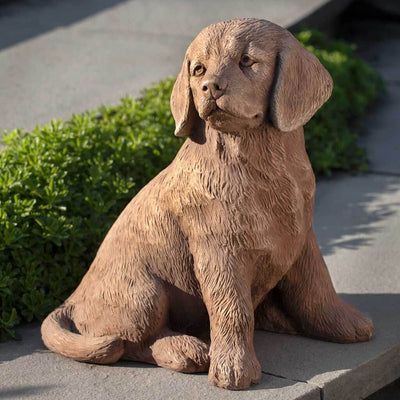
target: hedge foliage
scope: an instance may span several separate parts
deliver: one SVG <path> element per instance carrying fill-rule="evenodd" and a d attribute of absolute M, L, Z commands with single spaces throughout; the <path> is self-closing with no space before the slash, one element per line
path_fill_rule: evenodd
<path fill-rule="evenodd" d="M 355 55 L 355 46 L 345 42 L 328 40 L 323 33 L 313 30 L 304 30 L 296 35 L 299 41 L 310 51 L 316 55 L 324 66 L 330 73 L 334 82 L 334 86 L 331 98 L 317 113 L 305 127 L 305 134 L 307 150 L 315 172 L 321 175 L 330 175 L 333 170 L 356 170 L 361 171 L 366 169 L 367 165 L 365 150 L 357 145 L 358 135 L 354 129 L 359 117 L 366 113 L 368 106 L 383 92 L 383 82 L 379 75 L 373 70 L 361 59 Z"/>
<path fill-rule="evenodd" d="M 97 110 L 74 116 L 67 122 L 55 121 L 46 126 L 37 127 L 30 133 L 18 129 L 4 135 L 6 147 L 0 153 L 0 339 L 15 337 L 15 325 L 22 321 L 40 320 L 67 297 L 77 285 L 90 264 L 100 243 L 113 222 L 127 203 L 150 179 L 171 162 L 182 142 L 173 136 L 174 124 L 168 101 L 174 80 L 167 79 L 144 91 L 141 100 L 126 96 L 119 105 L 102 107 Z M 365 167 L 365 152 L 356 145 L 357 135 L 350 130 L 353 119 L 364 113 L 366 108 L 382 89 L 381 79 L 364 62 L 355 56 L 352 46 L 345 43 L 328 41 L 322 34 L 314 31 L 303 31 L 298 34 L 299 40 L 310 50 L 316 54 L 333 76 L 335 87 L 331 99 L 318 113 L 306 127 L 307 148 L 315 170 L 318 174 L 330 174 L 333 169 L 351 170 Z"/>

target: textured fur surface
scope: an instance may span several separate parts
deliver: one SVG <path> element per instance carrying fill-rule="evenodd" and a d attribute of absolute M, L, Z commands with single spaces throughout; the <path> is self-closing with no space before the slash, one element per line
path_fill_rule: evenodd
<path fill-rule="evenodd" d="M 315 179 L 305 148 L 302 126 L 331 95 L 332 79 L 316 58 L 304 49 L 289 32 L 265 20 L 243 19 L 219 23 L 204 29 L 189 47 L 171 97 L 171 105 L 176 124 L 176 135 L 188 137 L 173 162 L 138 193 L 121 214 L 105 238 L 89 270 L 76 290 L 63 304 L 46 318 L 42 326 L 43 341 L 49 349 L 77 360 L 96 363 L 112 363 L 122 359 L 143 361 L 183 372 L 208 371 L 212 384 L 231 389 L 245 388 L 260 381 L 261 369 L 253 347 L 254 328 L 304 335 L 344 343 L 370 340 L 373 333 L 373 323 L 358 311 L 341 301 L 335 291 L 312 229 Z"/>

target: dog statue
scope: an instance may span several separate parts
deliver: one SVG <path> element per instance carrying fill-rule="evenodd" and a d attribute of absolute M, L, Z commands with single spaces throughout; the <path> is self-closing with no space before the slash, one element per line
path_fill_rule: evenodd
<path fill-rule="evenodd" d="M 171 97 L 171 106 L 176 125 L 175 135 L 188 137 L 172 163 L 141 190 L 123 211 L 106 236 L 89 270 L 73 294 L 44 320 L 41 330 L 44 343 L 50 350 L 79 361 L 103 364 L 114 363 L 121 359 L 145 362 L 183 372 L 209 371 L 209 379 L 215 385 L 230 389 L 242 389 L 260 381 L 262 371 L 253 346 L 254 329 L 302 335 L 342 343 L 368 341 L 374 333 L 371 320 L 341 300 L 335 291 L 312 228 L 315 179 L 305 148 L 303 126 L 330 96 L 333 86 L 331 77 L 314 55 L 305 50 L 288 31 L 268 21 L 256 19 L 238 19 L 212 25 L 204 29 L 189 46 Z"/>

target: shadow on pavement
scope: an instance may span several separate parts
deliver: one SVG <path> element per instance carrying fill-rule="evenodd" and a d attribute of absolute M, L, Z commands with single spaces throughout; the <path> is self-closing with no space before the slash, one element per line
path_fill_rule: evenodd
<path fill-rule="evenodd" d="M 38 385 L 36 386 L 27 385 L 23 386 L 13 387 L 7 386 L 0 389 L 0 398 L 4 399 L 21 398 L 35 396 L 46 393 L 50 389 L 54 387 L 54 385 Z"/>
<path fill-rule="evenodd" d="M 319 245 L 324 256 L 333 254 L 336 250 L 343 249 L 356 250 L 361 247 L 371 245 L 378 233 L 384 230 L 384 222 L 400 211 L 400 177 L 394 176 L 386 176 L 363 174 L 356 176 L 336 176 L 330 179 L 324 179 L 317 183 L 317 191 L 315 209 L 314 226 Z M 399 195 L 395 195 L 397 191 Z"/>
<path fill-rule="evenodd" d="M 24 1 L 19 0 L 0 4 L 0 50 L 11 46 L 57 28 L 70 25 L 95 14 L 124 2 L 128 0 L 93 0 L 71 1 L 45 0 L 32 0 Z"/>
<path fill-rule="evenodd" d="M 47 351 L 41 339 L 40 332 L 40 323 L 34 322 L 35 323 L 26 324 L 19 327 L 17 331 L 21 338 L 21 340 L 9 340 L 6 342 L 0 343 L 0 365 L 8 361 L 12 361 L 12 360 L 32 354 L 36 352 Z M 1 393 L 0 391 L 0 399 L 1 397 Z"/>

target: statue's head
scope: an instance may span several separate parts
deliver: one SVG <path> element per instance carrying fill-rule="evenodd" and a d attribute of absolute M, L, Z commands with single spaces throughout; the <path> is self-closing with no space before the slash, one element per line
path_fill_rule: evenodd
<path fill-rule="evenodd" d="M 314 55 L 309 52 L 286 30 L 266 20 L 252 19 L 237 19 L 212 25 L 202 30 L 189 47 L 171 96 L 171 108 L 176 124 L 175 135 L 180 136 L 190 136 L 196 129 L 196 125 L 204 121 L 219 131 L 230 132 L 256 128 L 264 124 L 269 124 L 282 131 L 291 131 L 306 123 L 330 96 L 333 84 L 330 75 Z"/>

